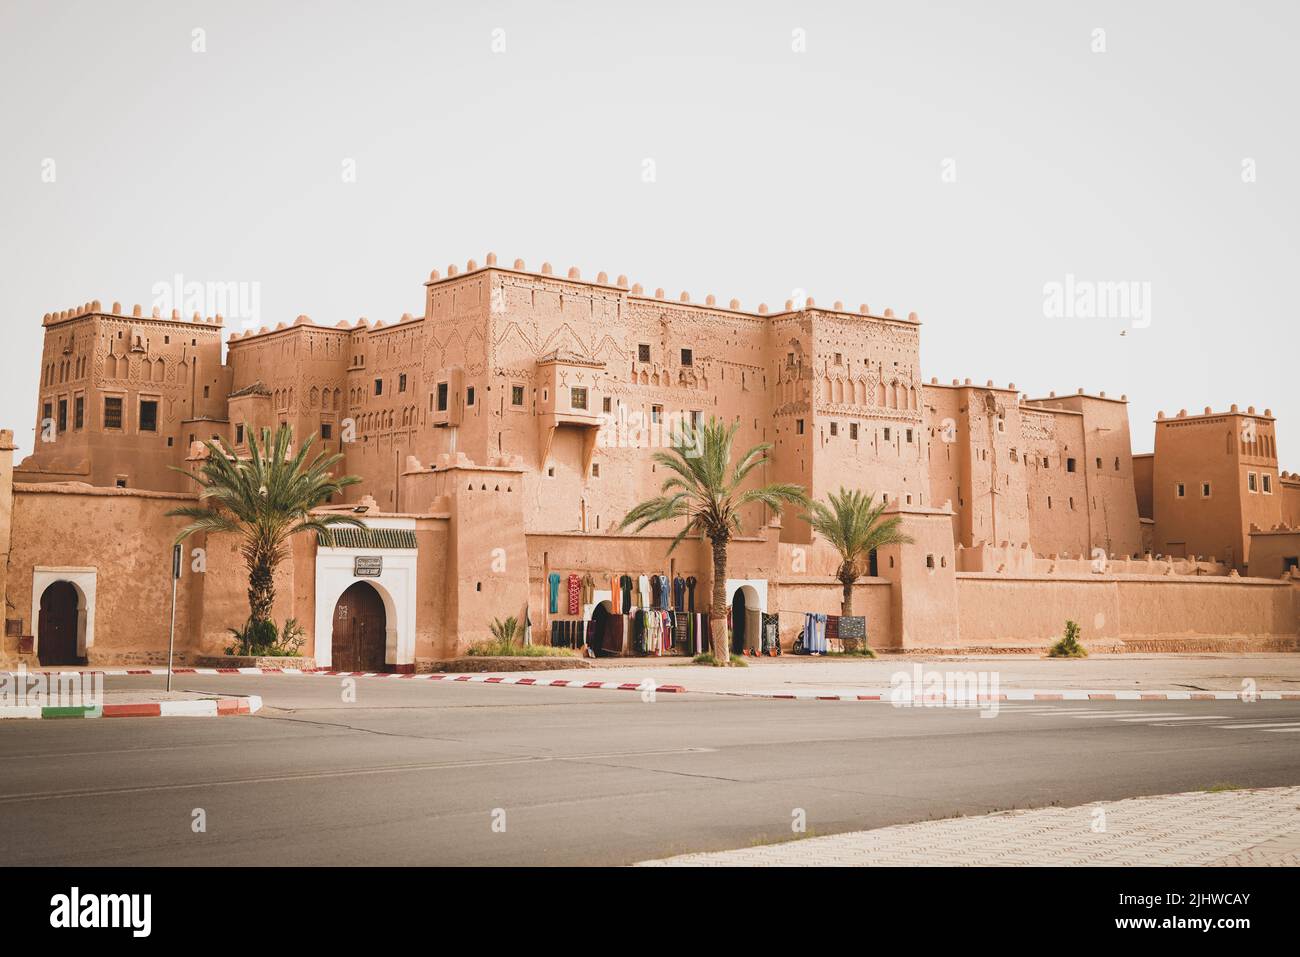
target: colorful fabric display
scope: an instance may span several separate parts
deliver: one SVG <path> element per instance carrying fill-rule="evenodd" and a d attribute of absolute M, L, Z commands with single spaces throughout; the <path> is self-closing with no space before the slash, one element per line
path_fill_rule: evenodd
<path fill-rule="evenodd" d="M 568 576 L 567 584 L 568 612 L 571 615 L 580 614 L 581 608 L 580 602 L 581 582 L 579 577 L 575 572 Z"/>

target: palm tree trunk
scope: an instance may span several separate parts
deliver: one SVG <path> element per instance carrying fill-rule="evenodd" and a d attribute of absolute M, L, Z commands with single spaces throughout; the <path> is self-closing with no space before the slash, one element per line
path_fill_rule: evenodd
<path fill-rule="evenodd" d="M 730 637 L 727 627 L 726 586 L 728 537 L 719 536 L 711 539 L 713 569 L 710 617 L 710 627 L 711 649 L 716 663 L 724 666 L 730 664 Z"/>
<path fill-rule="evenodd" d="M 275 597 L 274 574 L 278 559 L 277 555 L 262 549 L 255 549 L 248 556 L 249 583 L 248 596 L 251 620 L 260 622 L 271 619 Z"/>
<path fill-rule="evenodd" d="M 853 614 L 853 607 L 852 590 L 855 579 L 846 576 L 841 577 L 842 589 L 841 617 L 851 617 Z"/>

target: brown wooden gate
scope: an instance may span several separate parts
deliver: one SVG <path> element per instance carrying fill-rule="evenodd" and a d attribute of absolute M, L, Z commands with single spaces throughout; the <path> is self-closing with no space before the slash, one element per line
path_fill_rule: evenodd
<path fill-rule="evenodd" d="M 79 664 L 78 652 L 78 593 L 75 585 L 65 581 L 51 583 L 43 592 L 40 600 L 38 634 L 38 658 L 42 666 Z"/>
<path fill-rule="evenodd" d="M 378 672 L 386 671 L 385 655 L 386 645 L 386 615 L 383 600 L 375 588 L 366 582 L 355 582 L 340 597 L 334 610 L 332 640 L 332 668 L 336 670 Z"/>

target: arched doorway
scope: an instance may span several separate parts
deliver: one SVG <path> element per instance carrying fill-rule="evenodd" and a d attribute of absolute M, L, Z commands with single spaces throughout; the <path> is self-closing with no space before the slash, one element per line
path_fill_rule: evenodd
<path fill-rule="evenodd" d="M 57 581 L 50 584 L 41 595 L 39 610 L 38 639 L 38 658 L 41 666 L 81 664 L 78 653 L 78 622 L 79 594 L 76 587 L 69 581 Z"/>
<path fill-rule="evenodd" d="M 761 650 L 761 617 L 762 599 L 752 585 L 743 585 L 734 592 L 730 609 L 731 651 L 735 654 L 743 654 L 747 648 L 752 652 L 756 653 Z"/>
<path fill-rule="evenodd" d="M 346 589 L 336 603 L 333 616 L 331 669 L 342 671 L 380 672 L 387 670 L 386 651 L 387 617 L 383 600 L 378 591 L 367 582 L 358 581 Z"/>

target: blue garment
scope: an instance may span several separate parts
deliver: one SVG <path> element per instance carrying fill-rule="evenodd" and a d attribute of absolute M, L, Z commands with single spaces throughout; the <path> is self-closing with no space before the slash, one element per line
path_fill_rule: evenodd
<path fill-rule="evenodd" d="M 803 631 L 803 650 L 807 653 L 814 653 L 825 654 L 830 650 L 826 637 L 826 631 L 827 615 L 819 613 L 806 613 Z"/>
<path fill-rule="evenodd" d="M 558 612 L 557 598 L 559 585 L 561 581 L 561 576 L 558 572 L 553 572 L 548 575 L 549 591 L 549 609 L 550 613 L 554 614 Z"/>

